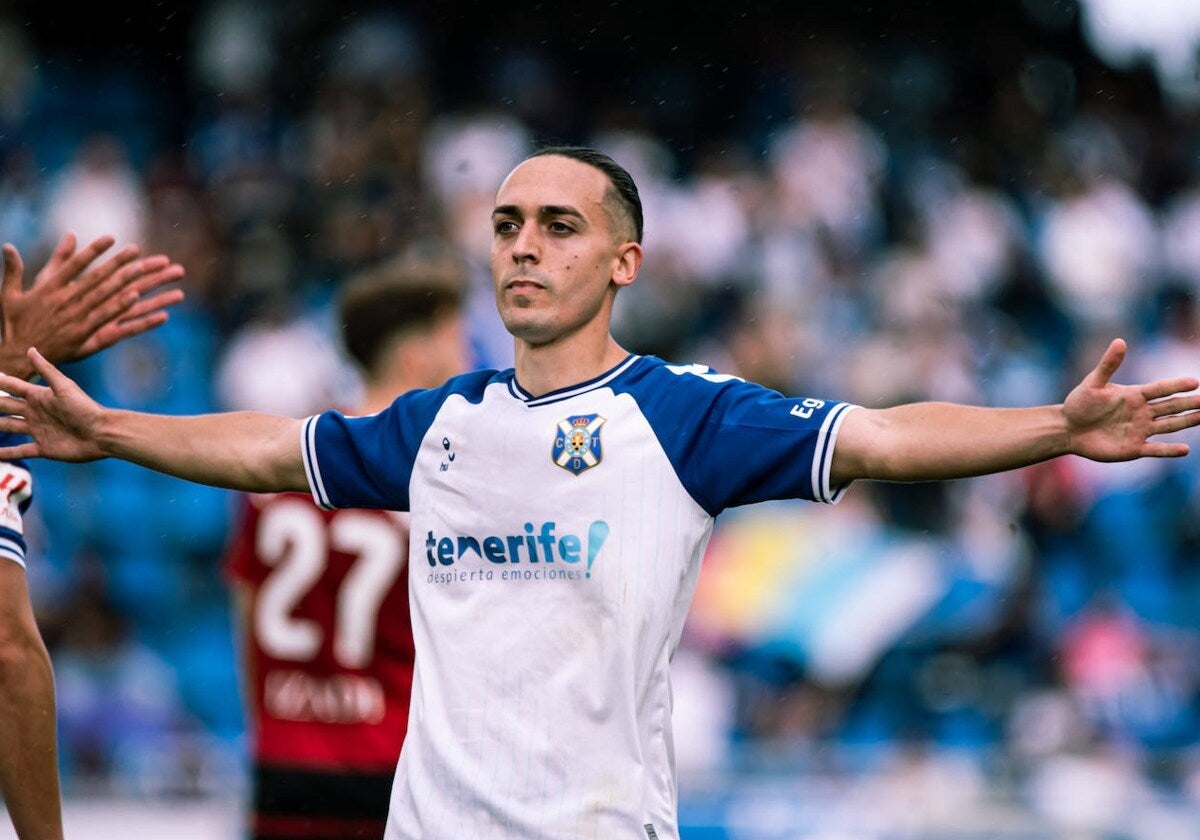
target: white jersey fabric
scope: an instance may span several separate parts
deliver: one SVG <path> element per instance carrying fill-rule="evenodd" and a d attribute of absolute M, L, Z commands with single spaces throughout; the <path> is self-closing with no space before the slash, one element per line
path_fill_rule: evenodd
<path fill-rule="evenodd" d="M 0 462 L 0 558 L 15 562 L 23 567 L 26 563 L 26 543 L 24 535 L 23 519 L 32 501 L 33 489 L 33 478 L 24 461 Z M 29 437 L 0 432 L 0 445 L 7 446 L 17 445 L 28 441 Z"/>
<path fill-rule="evenodd" d="M 653 357 L 631 356 L 598 379 L 535 398 L 521 388 L 511 371 L 477 371 L 455 378 L 439 389 L 408 392 L 379 414 L 351 419 L 333 410 L 305 420 L 302 446 L 313 497 L 320 506 L 411 510 L 410 591 L 417 657 L 409 729 L 396 771 L 387 834 L 389 840 L 449 838 L 652 838 L 678 838 L 669 663 L 680 637 L 715 516 L 727 507 L 783 497 L 835 502 L 843 489 L 829 486 L 830 461 L 840 422 L 853 405 L 816 399 L 796 399 L 700 366 L 675 366 Z"/>

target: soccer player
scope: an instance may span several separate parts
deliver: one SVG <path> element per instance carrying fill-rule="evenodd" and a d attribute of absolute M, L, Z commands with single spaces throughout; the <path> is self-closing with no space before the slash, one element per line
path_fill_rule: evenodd
<path fill-rule="evenodd" d="M 715 516 L 728 507 L 793 496 L 833 504 L 859 479 L 898 481 L 942 480 L 1013 469 L 1069 453 L 1102 462 L 1187 455 L 1187 444 L 1155 439 L 1200 424 L 1200 381 L 1192 376 L 1130 386 L 1111 381 L 1127 353 L 1124 341 L 1114 338 L 1097 365 L 1059 404 L 1013 409 L 926 402 L 872 410 L 829 398 L 793 397 L 692 364 L 673 364 L 622 349 L 609 332 L 614 297 L 636 280 L 642 260 L 642 211 L 636 187 L 625 169 L 595 150 L 561 146 L 539 151 L 516 166 L 499 187 L 492 216 L 492 270 L 498 311 L 515 341 L 514 369 L 465 373 L 438 388 L 402 394 L 380 413 L 352 418 L 333 410 L 302 420 L 249 412 L 173 417 L 103 408 L 32 349 L 29 354 L 46 387 L 0 375 L 2 430 L 33 435 L 32 443 L 0 449 L 0 459 L 47 457 L 73 462 L 114 456 L 194 481 L 252 491 L 310 491 L 320 506 L 410 510 L 410 591 L 416 660 L 408 733 L 395 772 L 387 838 L 678 838 L 669 671 Z"/>
<path fill-rule="evenodd" d="M 378 510 L 331 510 L 319 508 L 308 493 L 249 494 L 225 561 L 234 582 L 253 764 L 250 836 L 256 840 L 331 840 L 383 837 L 393 775 L 407 727 L 414 655 L 408 596 L 409 527 L 407 514 Z M 343 345 L 362 374 L 362 396 L 353 414 L 368 415 L 385 409 L 398 394 L 434 387 L 466 369 L 460 288 L 453 280 L 408 276 L 403 260 L 395 260 L 359 275 L 340 294 L 337 311 Z"/>
<path fill-rule="evenodd" d="M 24 267 L 18 251 L 10 244 L 3 247 L 4 272 L 0 295 L 3 341 L 0 345 L 0 368 L 23 377 L 34 374 L 25 351 L 34 344 L 46 347 L 58 360 L 76 360 L 157 326 L 167 319 L 166 308 L 183 299 L 182 289 L 161 291 L 162 286 L 182 276 L 184 269 L 160 254 L 140 260 L 137 246 L 124 247 L 104 262 L 87 269 L 115 243 L 111 236 L 100 237 L 77 252 L 74 233 L 65 234 L 29 289 L 24 288 Z M 25 464 L 17 461 L 0 464 L 0 794 L 18 837 L 24 840 L 60 840 L 63 835 L 58 768 L 53 674 L 50 658 L 35 621 L 25 574 L 26 548 L 21 521 L 32 499 L 32 477 Z M 0 433 L 3 444 L 20 443 L 21 437 Z"/>

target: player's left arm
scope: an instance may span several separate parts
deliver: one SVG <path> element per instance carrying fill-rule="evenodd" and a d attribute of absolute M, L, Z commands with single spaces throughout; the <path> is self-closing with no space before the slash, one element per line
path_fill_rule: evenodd
<path fill-rule="evenodd" d="M 845 416 L 833 455 L 831 482 L 838 486 L 857 479 L 900 481 L 941 480 L 974 476 L 1014 469 L 1069 453 L 1105 463 L 1148 457 L 1182 457 L 1190 452 L 1186 443 L 1153 440 L 1157 437 L 1200 425 L 1200 395 L 1187 393 L 1200 388 L 1200 379 L 1185 377 L 1134 385 L 1120 385 L 1110 381 L 1127 354 L 1124 340 L 1114 338 L 1097 366 L 1070 393 L 1062 404 L 1024 408 L 990 408 L 930 402 L 874 410 L 860 409 Z"/>
<path fill-rule="evenodd" d="M 36 346 L 49 361 L 59 363 L 77 360 L 159 326 L 168 320 L 167 309 L 184 299 L 183 290 L 162 288 L 183 276 L 185 269 L 162 254 L 141 258 L 139 245 L 127 245 L 97 265 L 96 261 L 115 244 L 113 237 L 105 234 L 77 251 L 75 234 L 67 232 L 27 290 L 24 286 L 24 265 L 18 250 L 10 244 L 3 245 L 3 279 L 0 283 L 0 370 L 26 380 L 34 373 L 25 351 Z"/>

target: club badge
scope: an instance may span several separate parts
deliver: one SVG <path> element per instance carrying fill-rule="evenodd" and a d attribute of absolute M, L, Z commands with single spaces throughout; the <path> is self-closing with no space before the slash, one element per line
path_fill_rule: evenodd
<path fill-rule="evenodd" d="M 552 458 L 557 465 L 577 475 L 599 463 L 602 457 L 600 430 L 606 419 L 595 414 L 569 417 L 558 422 L 552 452 Z"/>

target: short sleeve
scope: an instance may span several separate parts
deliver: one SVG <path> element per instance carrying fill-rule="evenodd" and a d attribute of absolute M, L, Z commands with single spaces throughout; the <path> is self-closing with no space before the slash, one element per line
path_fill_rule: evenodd
<path fill-rule="evenodd" d="M 302 456 L 314 502 L 323 509 L 354 508 L 409 510 L 409 483 L 422 440 L 445 401 L 453 394 L 477 402 L 494 372 L 480 371 L 456 377 L 437 389 L 410 391 L 397 397 L 387 409 L 372 415 L 354 417 L 332 410 L 307 418 L 302 425 Z"/>
<path fill-rule="evenodd" d="M 847 488 L 830 486 L 832 456 L 842 419 L 858 406 L 838 400 L 790 396 L 732 376 L 713 373 L 701 365 L 662 365 L 651 371 L 637 388 L 636 397 L 681 480 L 693 498 L 713 516 L 729 507 L 773 500 L 796 498 L 835 504 Z"/>

